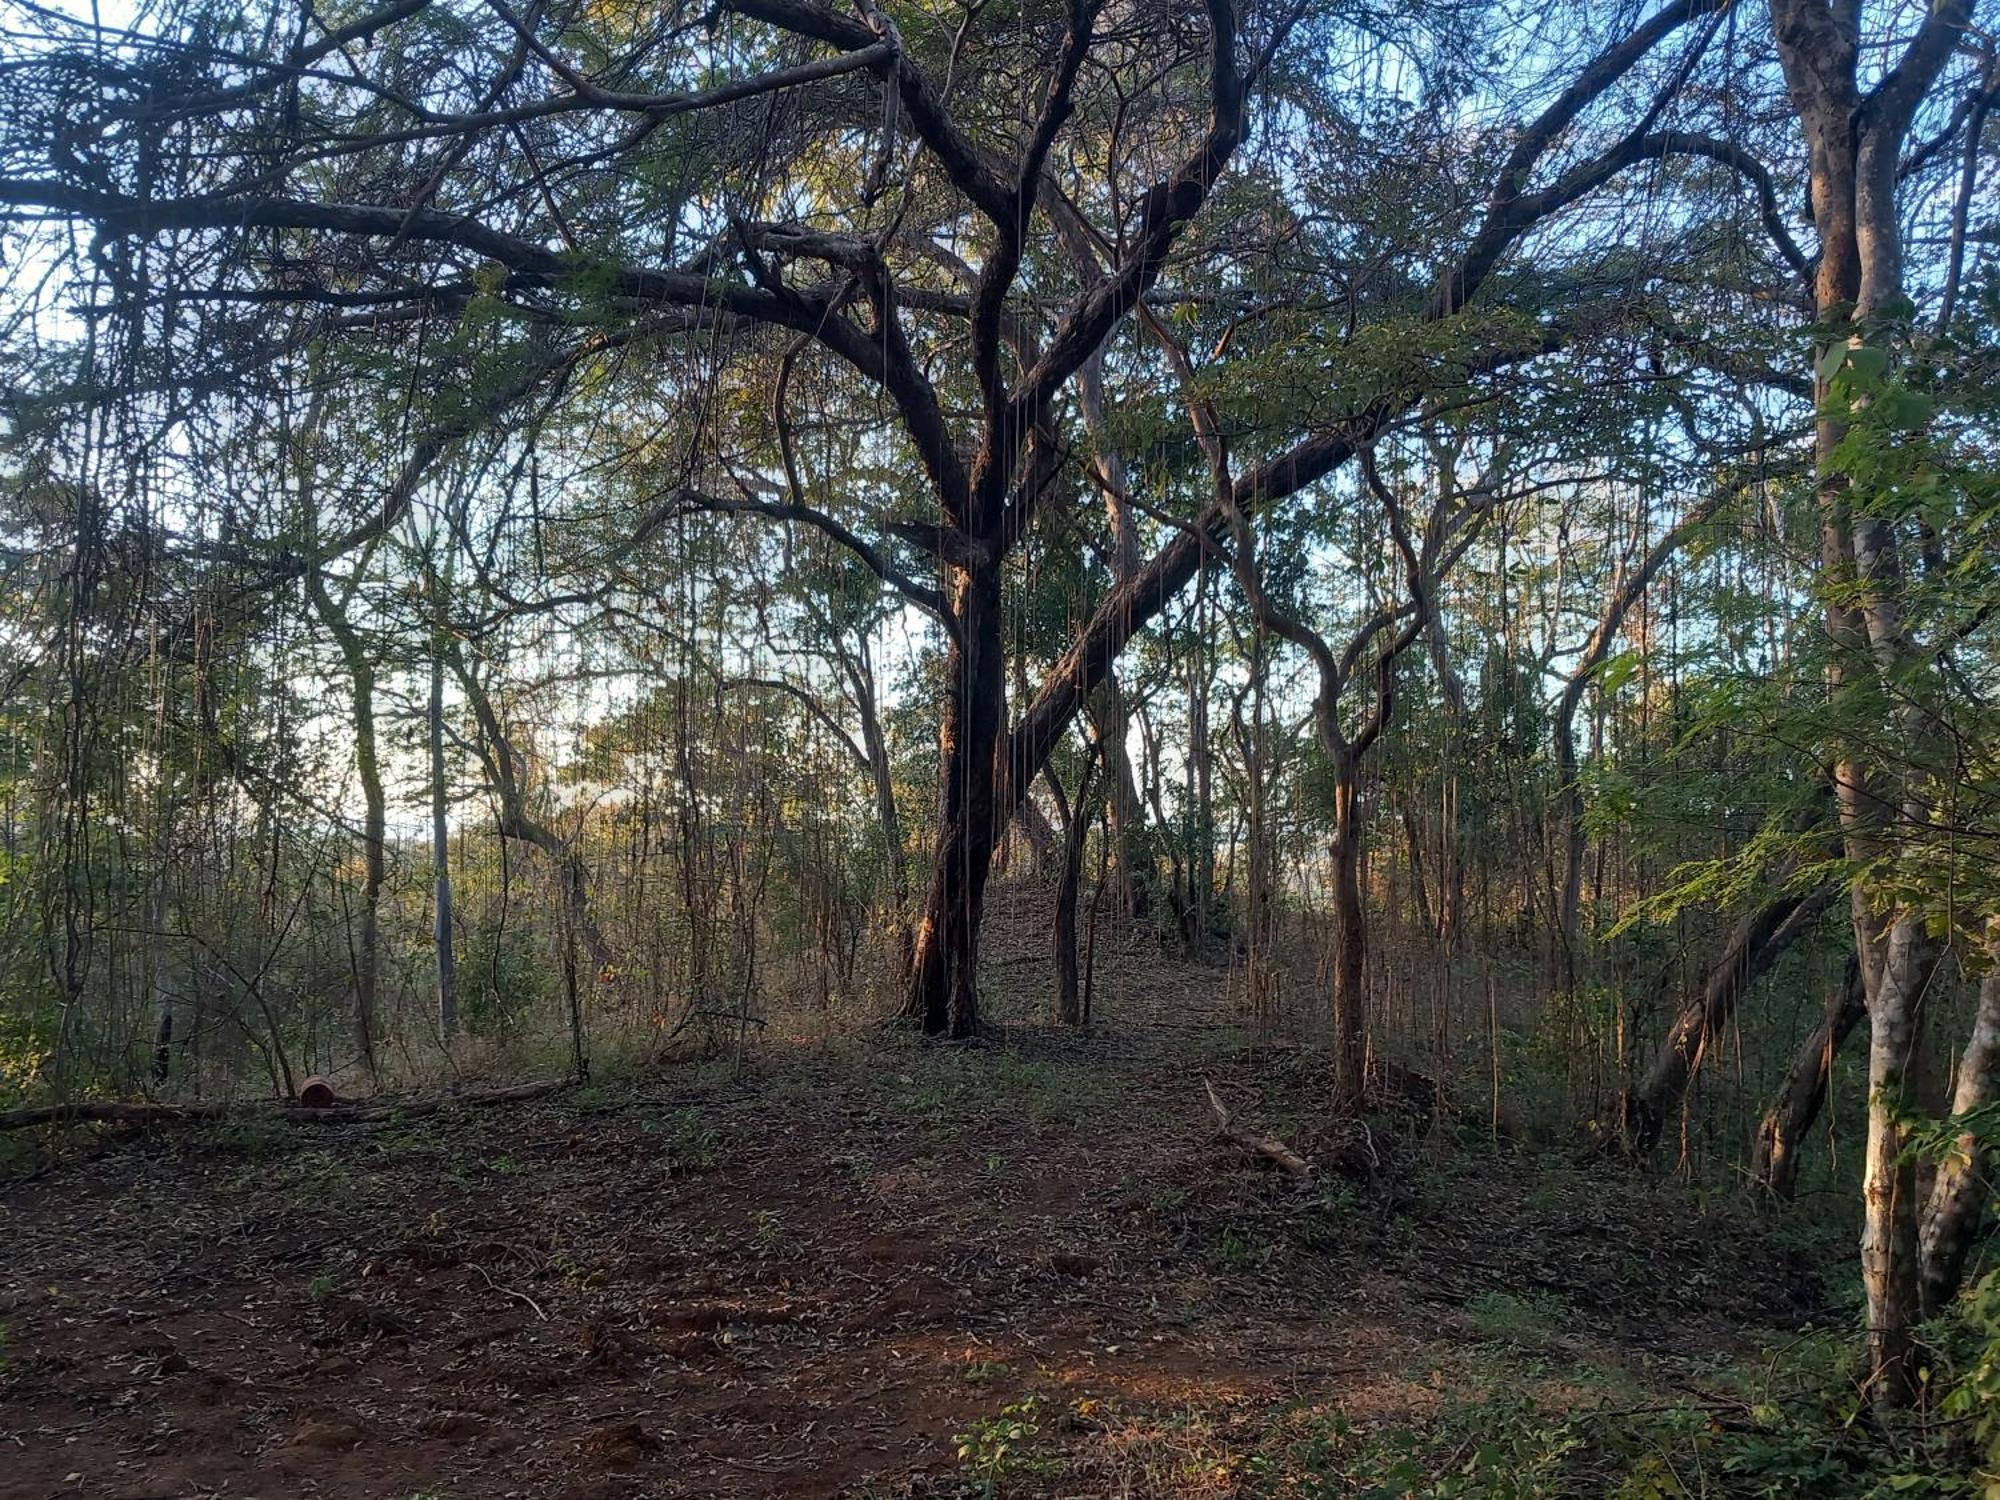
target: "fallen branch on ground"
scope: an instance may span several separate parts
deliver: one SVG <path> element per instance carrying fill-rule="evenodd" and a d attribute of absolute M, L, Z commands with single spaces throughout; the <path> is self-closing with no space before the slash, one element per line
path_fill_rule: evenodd
<path fill-rule="evenodd" d="M 197 1104 L 174 1104 L 109 1101 L 86 1101 L 26 1107 L 0 1112 L 0 1131 L 48 1125 L 103 1124 L 153 1125 L 195 1123 L 231 1118 L 263 1119 L 292 1124 L 355 1124 L 425 1116 L 453 1106 L 475 1107 L 527 1101 L 556 1092 L 573 1082 L 567 1077 L 511 1085 L 312 1109 L 285 1101 L 221 1101 Z"/>
<path fill-rule="evenodd" d="M 1273 1136 L 1256 1132 L 1236 1123 L 1211 1081 L 1204 1079 L 1204 1085 L 1209 1101 L 1217 1119 L 1219 1136 L 1250 1152 L 1266 1157 L 1292 1176 L 1309 1181 L 1315 1174 L 1314 1166 Z"/>

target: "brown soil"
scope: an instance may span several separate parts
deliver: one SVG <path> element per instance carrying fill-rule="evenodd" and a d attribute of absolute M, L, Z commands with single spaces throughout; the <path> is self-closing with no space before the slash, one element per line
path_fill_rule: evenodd
<path fill-rule="evenodd" d="M 1378 1180 L 1301 1185 L 1215 1140 L 1202 1078 L 1263 1125 L 1312 1119 L 1320 1082 L 1309 1048 L 1259 1047 L 1196 1012 L 1145 1025 L 1131 1007 L 1087 1038 L 1024 1027 L 973 1047 L 939 1049 L 887 1034 L 756 1052 L 526 1104 L 367 1127 L 190 1127 L 134 1137 L 1 1193 L 0 1496 L 627 1497 L 977 1494 L 981 1434 L 1010 1407 L 1033 1427 L 1006 1493 L 1247 1494 L 1256 1450 L 1285 1402 L 1335 1406 L 1356 1420 L 1422 1420 L 1495 1336 L 1528 1342 L 1544 1367 L 1655 1369 L 1662 1354 L 1736 1347 L 1794 1318 L 1812 1291 L 1737 1217 L 1697 1212 L 1683 1189 L 1383 1128 Z M 1494 1330 L 1494 1308 L 1530 1310 L 1526 1328 Z M 1184 971 L 1182 994 L 1217 988 Z"/>

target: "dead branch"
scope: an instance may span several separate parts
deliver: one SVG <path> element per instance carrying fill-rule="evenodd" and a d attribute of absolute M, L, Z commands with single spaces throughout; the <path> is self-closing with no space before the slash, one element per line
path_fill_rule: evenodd
<path fill-rule="evenodd" d="M 1314 1166 L 1273 1136 L 1256 1132 L 1236 1123 L 1211 1081 L 1204 1079 L 1204 1087 L 1217 1120 L 1217 1135 L 1250 1152 L 1267 1158 L 1291 1175 L 1302 1180 L 1311 1180 L 1315 1174 Z"/>

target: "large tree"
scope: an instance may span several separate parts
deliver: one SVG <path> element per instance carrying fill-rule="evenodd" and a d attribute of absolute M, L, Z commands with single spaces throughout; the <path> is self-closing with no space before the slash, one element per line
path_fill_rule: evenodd
<path fill-rule="evenodd" d="M 338 347 L 375 385 L 407 454 L 397 475 L 343 525 L 189 540 L 248 569 L 239 593 L 314 575 L 398 525 L 440 451 L 507 417 L 530 428 L 616 382 L 678 411 L 680 440 L 626 450 L 634 543 L 691 514 L 743 517 L 818 530 L 931 623 L 939 638 L 937 826 L 910 958 L 906 1010 L 929 1033 L 964 1035 L 977 1024 L 978 932 L 997 834 L 1122 651 L 1242 525 L 1311 490 L 1410 414 L 1591 336 L 1639 271 L 1561 273 L 1581 238 L 1604 261 L 1626 226 L 1584 212 L 1629 172 L 1673 162 L 1716 173 L 1791 262 L 1770 175 L 1743 144 L 1672 119 L 1724 12 L 1710 0 L 1676 0 L 1642 19 L 1563 16 L 1574 64 L 1521 80 L 1470 72 L 1481 23 L 1419 12 L 1392 34 L 1338 4 L 1209 2 L 1183 10 L 1074 1 L 975 11 L 763 0 L 649 10 L 397 1 L 339 18 L 169 8 L 135 34 L 54 19 L 10 72 L 0 202 L 39 222 L 41 254 L 70 256 L 76 285 L 99 287 L 89 316 L 119 330 L 126 382 L 164 425 L 251 363 L 280 367 L 308 348 Z M 1004 616 L 1007 572 L 1066 489 L 1056 476 L 1090 434 L 1109 340 L 1141 303 L 1182 301 L 1254 323 L 1271 292 L 1325 387 L 1238 437 L 1232 485 L 1161 528 L 1158 551 L 1134 565 L 1127 537 L 1098 603 L 1010 717 Z M 915 474 L 854 503 L 822 501 L 810 467 L 730 429 L 726 394 L 808 355 L 830 384 L 881 415 L 870 441 Z M 1392 250 L 1366 218 L 1327 226 L 1295 168 L 1316 131 L 1384 156 L 1411 145 L 1439 163 L 1420 256 L 1391 277 L 1366 271 Z M 1236 211 L 1313 247 L 1296 263 L 1348 282 L 1344 299 L 1249 279 L 1229 224 L 1204 211 L 1223 192 Z M 828 410 L 817 402 L 780 380 L 780 427 Z M 1365 64 L 1386 43 L 1411 59 L 1406 74 Z M 1551 269 L 1518 275 L 1510 259 L 1532 243 Z M 1468 138 L 1461 125 L 1474 99 L 1488 122 Z"/>

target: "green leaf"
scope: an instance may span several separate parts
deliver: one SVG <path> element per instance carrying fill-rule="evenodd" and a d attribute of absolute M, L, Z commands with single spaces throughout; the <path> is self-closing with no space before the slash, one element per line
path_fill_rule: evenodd
<path fill-rule="evenodd" d="M 1623 685 L 1635 675 L 1643 660 L 1641 653 L 1629 649 L 1608 658 L 1599 669 L 1600 689 L 1607 697 L 1616 695 Z"/>
<path fill-rule="evenodd" d="M 1863 385 L 1871 383 L 1882 375 L 1888 364 L 1888 353 L 1884 350 L 1864 345 L 1846 348 L 1847 366 L 1856 382 Z"/>

